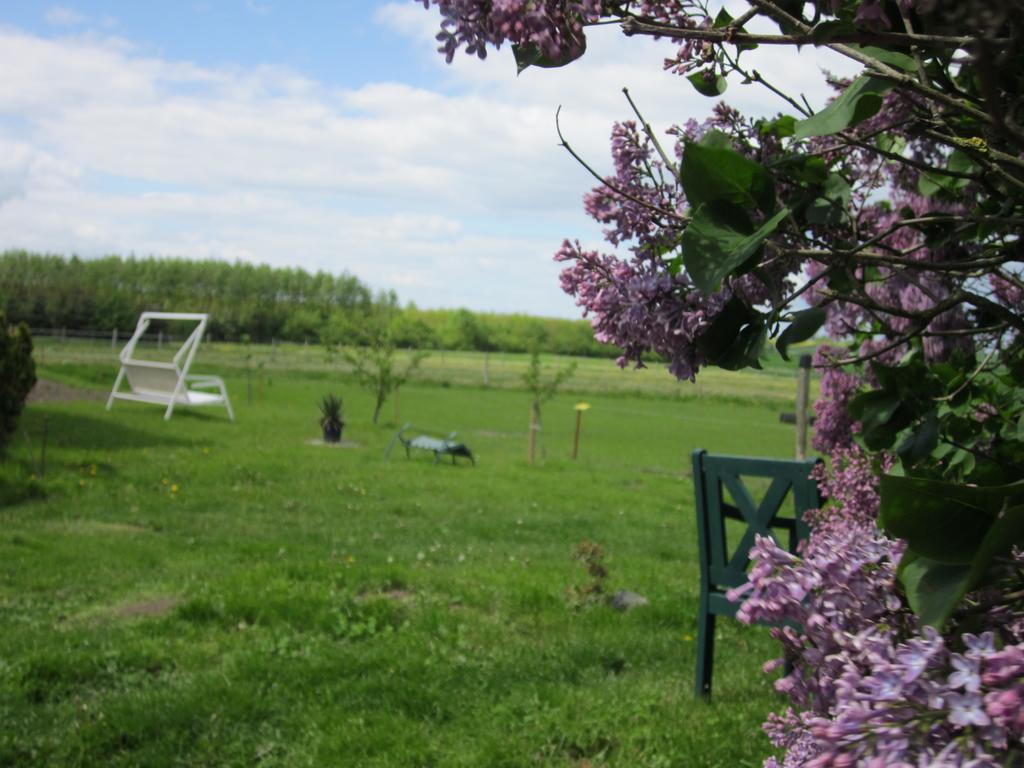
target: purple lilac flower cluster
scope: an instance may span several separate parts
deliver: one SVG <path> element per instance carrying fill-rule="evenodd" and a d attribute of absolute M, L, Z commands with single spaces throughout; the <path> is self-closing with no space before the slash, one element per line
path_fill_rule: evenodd
<path fill-rule="evenodd" d="M 822 371 L 820 386 L 820 397 L 813 403 L 816 416 L 814 435 L 812 440 L 813 446 L 816 450 L 827 452 L 836 447 L 844 447 L 852 443 L 852 435 L 857 431 L 858 425 L 849 412 L 848 405 L 850 400 L 862 386 L 863 382 L 859 375 L 842 369 L 834 364 L 842 352 L 837 348 L 824 345 L 817 348 L 814 354 L 813 364 Z"/>
<path fill-rule="evenodd" d="M 647 136 L 641 136 L 633 120 L 614 124 L 611 134 L 612 157 L 615 174 L 606 178 L 604 184 L 595 188 L 584 196 L 584 208 L 591 217 L 600 223 L 610 225 L 604 232 L 605 238 L 613 245 L 635 240 L 637 254 L 642 258 L 648 258 L 670 246 L 673 238 L 679 238 L 679 229 L 672 217 L 682 215 L 685 202 L 680 184 L 674 180 L 672 172 L 656 154 Z M 655 175 L 660 183 L 652 183 L 650 176 Z"/>
<path fill-rule="evenodd" d="M 544 56 L 554 61 L 576 59 L 585 49 L 584 25 L 598 21 L 601 15 L 602 0 L 419 0 L 426 9 L 432 4 L 437 7 L 442 17 L 441 28 L 436 38 L 441 45 L 439 49 L 450 64 L 458 48 L 464 48 L 467 53 L 485 59 L 488 45 L 498 48 L 505 42 L 521 45 L 536 45 Z"/>
<path fill-rule="evenodd" d="M 730 592 L 730 599 L 743 599 L 738 618 L 784 625 L 773 630 L 794 670 L 774 683 L 795 707 L 771 717 L 764 727 L 773 743 L 785 751 L 782 760 L 768 759 L 766 768 L 846 766 L 1000 766 L 1024 759 L 1024 616 L 988 611 L 988 630 L 975 634 L 954 630 L 943 636 L 930 627 L 921 627 L 899 598 L 895 575 L 904 544 L 883 535 L 874 523 L 878 508 L 877 475 L 869 458 L 854 446 L 833 451 L 831 472 L 815 471 L 832 506 L 807 516 L 813 531 L 798 557 L 790 554 L 769 537 L 759 537 L 751 553 L 753 565 L 748 584 Z M 782 659 L 766 664 L 767 671 L 781 666 Z"/>
<path fill-rule="evenodd" d="M 630 363 L 643 368 L 642 356 L 651 349 L 669 360 L 669 371 L 678 378 L 692 380 L 705 361 L 694 343 L 729 298 L 729 292 L 723 291 L 709 298 L 701 295 L 683 274 L 673 276 L 650 260 L 634 259 L 627 261 L 593 251 L 584 251 L 579 243 L 566 240 L 555 256 L 555 260 L 570 264 L 561 272 L 561 286 L 590 317 L 598 341 L 618 344 L 624 351 L 618 362 L 623 367 Z"/>
<path fill-rule="evenodd" d="M 878 486 L 879 469 L 884 473 L 892 469 L 895 463 L 894 457 L 883 453 L 877 459 L 879 466 L 875 466 L 875 459 L 853 444 L 844 446 L 838 445 L 830 450 L 830 465 L 818 463 L 810 475 L 817 481 L 822 496 L 832 502 L 829 506 L 805 514 L 805 521 L 816 527 L 824 527 L 830 518 L 835 518 L 840 524 L 853 523 L 859 526 L 873 526 L 877 518 L 880 501 Z"/>
<path fill-rule="evenodd" d="M 669 369 L 677 378 L 692 380 L 705 361 L 695 343 L 732 294 L 727 288 L 710 298 L 700 295 L 684 272 L 672 275 L 660 256 L 679 236 L 677 217 L 686 205 L 682 189 L 675 175 L 657 154 L 649 137 L 640 133 L 632 121 L 615 124 L 611 138 L 614 174 L 584 197 L 585 209 L 595 220 L 608 225 L 604 233 L 610 244 L 632 243 L 630 259 L 583 250 L 578 243 L 564 242 L 554 259 L 567 265 L 560 274 L 562 287 L 590 317 L 596 339 L 622 347 L 623 354 L 618 361 L 621 367 L 631 363 L 643 368 L 642 356 L 652 350 L 669 360 Z"/>

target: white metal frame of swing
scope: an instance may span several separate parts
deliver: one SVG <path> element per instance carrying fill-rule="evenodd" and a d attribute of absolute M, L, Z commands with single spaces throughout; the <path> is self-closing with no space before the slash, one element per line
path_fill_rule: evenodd
<path fill-rule="evenodd" d="M 115 399 L 166 405 L 164 419 L 169 420 L 176 405 L 191 406 L 225 405 L 230 419 L 234 421 L 233 410 L 223 381 L 220 377 L 209 375 L 189 375 L 189 370 L 207 324 L 208 315 L 200 313 L 142 312 L 134 333 L 119 355 L 121 366 L 106 406 L 110 410 Z M 134 356 L 136 346 L 153 320 L 195 321 L 197 325 L 174 356 L 172 362 L 165 362 L 139 359 Z M 129 387 L 129 391 L 118 391 L 126 379 Z M 220 390 L 216 394 L 205 390 Z"/>

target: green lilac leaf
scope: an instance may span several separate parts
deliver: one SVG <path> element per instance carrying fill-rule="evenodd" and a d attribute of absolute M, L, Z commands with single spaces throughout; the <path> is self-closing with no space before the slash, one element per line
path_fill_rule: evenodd
<path fill-rule="evenodd" d="M 896 450 L 905 466 L 912 466 L 930 457 L 938 444 L 939 434 L 939 422 L 936 412 L 932 411 L 921 424 L 914 427 L 903 441 L 899 445 Z"/>
<path fill-rule="evenodd" d="M 520 74 L 528 68 L 532 66 L 544 68 L 557 68 L 562 67 L 581 57 L 586 49 L 586 37 L 581 35 L 579 49 L 572 51 L 566 51 L 557 58 L 551 58 L 545 55 L 537 44 L 529 43 L 524 45 L 512 44 L 512 50 L 517 68 L 517 74 Z"/>
<path fill-rule="evenodd" d="M 894 50 L 889 50 L 871 46 L 861 46 L 853 44 L 849 46 L 892 67 L 906 71 L 916 71 L 916 63 L 912 57 Z"/>
<path fill-rule="evenodd" d="M 944 191 L 951 194 L 956 194 L 970 183 L 968 179 L 946 175 L 942 169 L 934 169 L 920 174 L 918 181 L 918 191 L 922 196 L 929 197 L 940 191 Z M 956 150 L 949 157 L 947 164 L 948 170 L 963 173 L 968 173 L 978 168 L 966 153 Z"/>
<path fill-rule="evenodd" d="M 711 72 L 713 76 L 710 80 L 705 76 L 705 72 L 696 72 L 686 77 L 697 91 L 702 95 L 713 98 L 717 97 L 724 93 L 727 87 L 727 82 L 725 78 L 719 74 L 715 73 L 713 68 L 706 72 Z"/>
<path fill-rule="evenodd" d="M 985 584 L 993 562 L 1011 551 L 1013 546 L 1024 545 L 1024 505 L 1017 505 L 1006 509 L 987 531 L 969 564 L 953 564 L 940 562 L 923 556 L 914 547 L 908 547 L 899 565 L 898 576 L 905 589 L 911 608 L 923 622 L 941 630 L 969 591 Z"/>
<path fill-rule="evenodd" d="M 707 359 L 712 360 L 719 358 L 737 338 L 743 326 L 751 322 L 756 317 L 747 305 L 737 296 L 733 296 L 716 316 L 707 329 L 696 341 L 697 347 Z"/>
<path fill-rule="evenodd" d="M 850 21 L 836 20 L 829 20 L 818 24 L 811 30 L 811 36 L 815 45 L 825 45 L 838 35 L 856 33 L 857 29 Z"/>
<path fill-rule="evenodd" d="M 795 129 L 794 138 L 799 139 L 833 134 L 859 123 L 877 113 L 881 106 L 883 94 L 892 88 L 892 83 L 881 78 L 870 76 L 860 76 L 838 97 L 824 109 L 811 117 L 798 122 Z"/>
<path fill-rule="evenodd" d="M 784 138 L 792 136 L 795 130 L 796 120 L 792 115 L 782 115 L 770 124 L 775 135 L 780 138 Z"/>
<path fill-rule="evenodd" d="M 710 362 L 720 368 L 733 371 L 749 367 L 761 370 L 760 357 L 767 341 L 767 325 L 759 320 L 746 326 L 722 355 Z"/>
<path fill-rule="evenodd" d="M 909 550 L 901 563 L 899 577 L 903 585 L 911 608 L 923 623 L 941 630 L 967 591 L 971 566 L 940 563 L 923 556 L 914 556 L 908 559 Z"/>
<path fill-rule="evenodd" d="M 736 228 L 737 212 L 742 213 L 741 209 L 727 203 L 704 203 L 696 210 L 691 221 L 683 233 L 682 242 L 685 266 L 689 275 L 700 290 L 707 296 L 717 291 L 723 278 L 748 261 L 789 213 L 789 209 L 784 208 L 766 221 L 753 233 L 747 234 Z"/>
<path fill-rule="evenodd" d="M 756 162 L 745 157 L 730 146 L 722 146 L 719 139 L 709 137 L 708 142 L 687 142 L 684 150 L 680 176 L 687 199 L 695 209 L 703 203 L 726 202 L 745 208 L 759 207 L 765 213 L 774 210 L 775 199 L 773 182 L 767 170 Z"/>
<path fill-rule="evenodd" d="M 980 544 L 972 561 L 968 585 L 971 590 L 982 583 L 992 563 L 996 558 L 1009 554 L 1014 546 L 1024 545 L 1024 505 L 1017 505 L 1005 509 L 991 526 Z"/>
<path fill-rule="evenodd" d="M 815 307 L 794 313 L 792 321 L 776 340 L 776 347 L 783 359 L 789 361 L 787 352 L 789 345 L 801 342 L 813 337 L 825 322 L 827 315 L 826 310 L 821 307 Z"/>
<path fill-rule="evenodd" d="M 832 173 L 827 176 L 821 195 L 814 200 L 807 210 L 806 218 L 811 223 L 835 225 L 841 221 L 845 212 L 849 209 L 852 197 L 852 189 L 846 180 L 839 174 Z"/>
<path fill-rule="evenodd" d="M 860 393 L 852 398 L 849 406 L 851 415 L 862 423 L 862 428 L 866 430 L 886 424 L 903 402 L 895 393 L 881 389 Z"/>
<path fill-rule="evenodd" d="M 881 478 L 879 490 L 880 497 L 879 524 L 890 535 L 907 540 L 909 546 L 922 556 L 944 563 L 971 563 L 976 551 L 1006 500 L 1012 497 L 1013 486 L 981 488 L 928 479 L 885 475 Z"/>

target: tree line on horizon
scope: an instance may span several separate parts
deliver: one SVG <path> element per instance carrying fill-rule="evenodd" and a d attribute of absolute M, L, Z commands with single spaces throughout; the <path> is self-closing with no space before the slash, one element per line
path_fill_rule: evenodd
<path fill-rule="evenodd" d="M 131 332 L 142 311 L 208 312 L 208 335 L 219 340 L 266 342 L 270 340 L 363 346 L 388 338 L 393 345 L 404 348 L 518 352 L 537 351 L 577 356 L 618 357 L 620 348 L 595 341 L 589 321 L 477 312 L 466 309 L 420 309 L 413 304 L 401 305 L 395 291 L 375 291 L 352 275 L 234 262 L 111 255 L 93 259 L 10 250 L 0 253 L 0 309 L 11 323 L 23 322 L 32 328 Z"/>

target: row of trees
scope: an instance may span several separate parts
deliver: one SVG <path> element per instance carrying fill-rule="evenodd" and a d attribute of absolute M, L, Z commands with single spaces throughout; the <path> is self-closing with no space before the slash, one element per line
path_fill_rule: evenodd
<path fill-rule="evenodd" d="M 412 305 L 401 307 L 394 292 L 374 292 L 354 276 L 241 263 L 109 256 L 93 260 L 9 250 L 0 255 L 0 308 L 12 322 L 23 322 L 34 328 L 130 331 L 143 310 L 198 311 L 210 313 L 210 332 L 215 338 L 322 342 L 327 344 L 368 345 L 387 337 L 393 345 L 403 348 L 522 352 L 537 349 L 552 353 L 587 356 L 616 356 L 618 349 L 595 341 L 589 322 L 511 315 L 476 313 L 466 310 L 422 310 Z"/>
<path fill-rule="evenodd" d="M 0 294 L 8 319 L 35 327 L 78 329 L 132 329 L 143 310 L 200 311 L 211 314 L 211 332 L 221 338 L 238 338 L 247 333 L 253 338 L 302 338 L 327 323 L 366 317 L 378 307 L 397 303 L 393 294 L 375 295 L 353 275 L 310 274 L 300 269 L 277 269 L 264 265 L 171 259 L 107 257 L 87 260 L 9 250 L 0 256 Z"/>

